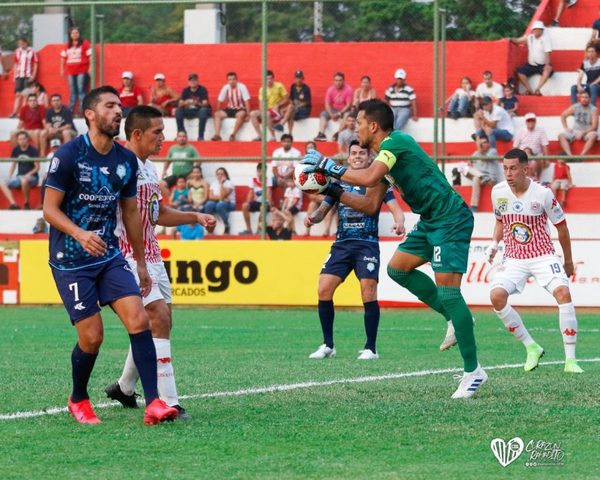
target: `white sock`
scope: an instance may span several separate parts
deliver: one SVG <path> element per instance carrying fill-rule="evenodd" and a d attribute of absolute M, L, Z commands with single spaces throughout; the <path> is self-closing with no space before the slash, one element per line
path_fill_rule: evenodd
<path fill-rule="evenodd" d="M 559 318 L 560 328 L 562 335 L 566 359 L 575 359 L 577 336 L 577 323 L 574 305 L 573 303 L 566 304 L 558 305 L 559 309 Z"/>
<path fill-rule="evenodd" d="M 511 305 L 507 304 L 505 308 L 499 311 L 494 310 L 507 329 L 515 338 L 523 343 L 525 348 L 535 342 L 524 325 L 520 316 L 517 311 L 513 309 Z"/>
<path fill-rule="evenodd" d="M 171 347 L 169 339 L 157 338 L 152 338 L 156 349 L 157 361 L 157 366 L 158 380 L 157 385 L 160 398 L 170 406 L 178 405 L 179 401 L 176 389 L 174 371 L 171 359 Z"/>
<path fill-rule="evenodd" d="M 132 355 L 132 350 L 130 345 L 122 374 L 118 382 L 122 392 L 126 395 L 131 395 L 135 392 L 135 388 L 137 381 L 139 378 L 139 374 Z"/>

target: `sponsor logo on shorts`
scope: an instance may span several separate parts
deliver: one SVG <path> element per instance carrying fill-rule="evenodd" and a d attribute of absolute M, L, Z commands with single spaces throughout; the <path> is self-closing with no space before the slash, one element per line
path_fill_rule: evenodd
<path fill-rule="evenodd" d="M 369 262 L 378 263 L 378 258 L 376 257 L 370 257 L 364 256 L 363 259 L 363 261 Z"/>
<path fill-rule="evenodd" d="M 512 237 L 519 243 L 524 244 L 528 244 L 532 240 L 533 236 L 531 229 L 526 225 L 522 223 L 516 223 L 511 224 L 510 229 Z"/>

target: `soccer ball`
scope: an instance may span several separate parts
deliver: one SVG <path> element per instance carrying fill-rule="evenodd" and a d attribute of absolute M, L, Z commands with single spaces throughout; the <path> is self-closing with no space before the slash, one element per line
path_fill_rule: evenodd
<path fill-rule="evenodd" d="M 299 163 L 294 170 L 294 181 L 296 186 L 301 190 L 305 192 L 314 194 L 323 192 L 328 186 L 330 181 L 328 177 L 321 173 L 308 173 L 302 172 L 306 165 Z"/>

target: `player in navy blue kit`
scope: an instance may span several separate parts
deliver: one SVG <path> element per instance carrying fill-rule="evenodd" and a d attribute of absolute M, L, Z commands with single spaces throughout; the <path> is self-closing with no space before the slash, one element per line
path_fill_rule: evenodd
<path fill-rule="evenodd" d="M 379 358 L 376 348 L 376 340 L 380 314 L 377 298 L 377 288 L 380 256 L 379 247 L 379 215 L 382 204 L 386 203 L 394 218 L 393 231 L 400 236 L 404 236 L 404 216 L 391 190 L 383 183 L 372 188 L 358 187 L 343 183 L 332 189 L 338 189 L 338 197 L 326 196 L 319 208 L 304 220 L 307 228 L 321 221 L 336 204 L 338 208 L 338 234 L 320 274 L 318 292 L 318 311 L 325 342 L 308 358 L 319 359 L 334 357 L 336 353 L 333 340 L 334 309 L 333 296 L 337 288 L 353 270 L 360 282 L 362 299 L 364 306 L 364 322 L 367 339 L 364 349 L 360 351 L 359 360 L 370 360 Z M 352 170 L 368 168 L 370 161 L 368 150 L 361 147 L 357 140 L 350 143 L 348 162 Z M 361 213 L 338 201 L 342 191 L 362 197 L 369 213 Z"/>
<path fill-rule="evenodd" d="M 144 423 L 152 424 L 177 417 L 177 410 L 166 405 L 158 396 L 156 353 L 140 294 L 147 295 L 151 287 L 151 280 L 144 261 L 138 261 L 139 288 L 132 271 L 120 252 L 117 238 L 114 233 L 117 220 L 117 206 L 121 205 L 123 221 L 137 258 L 143 259 L 142 225 L 136 202 L 137 162 L 135 155 L 112 140 L 118 134 L 122 116 L 121 105 L 117 92 L 113 87 L 104 86 L 91 91 L 84 99 L 82 109 L 89 132 L 61 147 L 53 157 L 46 182 L 44 205 L 44 217 L 50 224 L 50 265 L 60 296 L 78 333 L 78 341 L 71 355 L 73 388 L 68 400 L 69 411 L 79 423 L 100 423 L 89 400 L 87 387 L 103 338 L 103 325 L 99 306 L 109 305 L 117 314 L 129 333 L 134 360 L 141 377 L 146 403 Z"/>

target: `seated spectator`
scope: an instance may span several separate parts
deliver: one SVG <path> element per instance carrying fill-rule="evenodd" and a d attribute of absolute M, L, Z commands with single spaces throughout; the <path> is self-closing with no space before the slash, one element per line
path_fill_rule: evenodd
<path fill-rule="evenodd" d="M 51 97 L 51 106 L 46 112 L 45 123 L 46 135 L 47 139 L 58 139 L 60 143 L 66 143 L 77 137 L 77 132 L 75 128 L 71 111 L 62 104 L 61 94 L 55 93 Z"/>
<path fill-rule="evenodd" d="M 155 84 L 150 93 L 150 101 L 149 105 L 156 108 L 165 116 L 173 116 L 176 107 L 178 103 L 179 98 L 175 92 L 171 88 L 166 85 L 165 81 L 166 77 L 163 73 L 156 73 L 154 76 Z"/>
<path fill-rule="evenodd" d="M 20 159 L 11 163 L 8 176 L 8 182 L 0 181 L 0 190 L 4 193 L 10 204 L 9 209 L 15 210 L 20 208 L 16 202 L 10 188 L 21 188 L 24 196 L 24 210 L 30 210 L 30 193 L 31 187 L 38 185 L 39 179 L 38 174 L 40 167 L 38 161 L 22 161 L 28 158 L 34 159 L 40 156 L 37 149 L 29 144 L 30 137 L 26 131 L 19 131 L 16 136 L 17 145 L 12 151 L 11 158 Z M 13 177 L 16 169 L 17 175 Z"/>
<path fill-rule="evenodd" d="M 22 104 L 26 103 L 27 96 L 30 94 L 35 94 L 37 103 L 45 108 L 49 108 L 49 99 L 46 91 L 43 85 L 37 81 L 31 81 L 27 83 L 27 87 L 21 92 L 22 98 L 23 96 Z"/>
<path fill-rule="evenodd" d="M 280 123 L 283 118 L 282 109 L 288 101 L 288 93 L 281 82 L 276 82 L 274 74 L 271 70 L 266 71 L 267 99 L 267 128 L 273 140 L 275 140 L 275 128 L 283 132 L 283 125 Z M 261 109 L 263 94 L 263 87 L 260 87 L 258 95 L 259 103 L 259 109 L 251 112 L 250 117 L 251 122 L 256 132 L 257 136 L 254 141 L 261 141 Z"/>
<path fill-rule="evenodd" d="M 241 235 L 252 235 L 253 233 L 251 223 L 250 213 L 255 212 L 261 212 L 263 190 L 262 177 L 262 163 L 257 163 L 256 175 L 252 180 L 249 186 L 249 189 L 246 201 L 242 205 L 242 211 L 246 229 L 239 234 Z M 270 189 L 267 189 L 267 209 L 269 209 L 269 205 L 271 202 L 270 193 Z M 259 226 L 262 217 L 259 214 Z"/>
<path fill-rule="evenodd" d="M 579 94 L 579 102 L 567 108 L 561 115 L 561 121 L 565 132 L 559 134 L 559 142 L 565 154 L 569 156 L 573 155 L 570 146 L 571 143 L 576 140 L 583 140 L 585 143 L 580 155 L 586 155 L 590 150 L 596 141 L 597 137 L 598 121 L 598 110 L 591 103 L 591 98 L 589 93 L 585 91 Z M 567 119 L 570 116 L 574 116 L 574 123 L 573 128 L 568 128 Z"/>
<path fill-rule="evenodd" d="M 10 116 L 12 118 L 16 118 L 20 110 L 27 102 L 27 97 L 21 93 L 27 88 L 28 83 L 36 80 L 39 66 L 39 60 L 37 54 L 29 44 L 28 40 L 24 37 L 19 37 L 17 41 L 17 47 L 14 52 L 14 63 L 13 67 L 15 84 L 15 101 L 13 106 L 13 110 Z"/>
<path fill-rule="evenodd" d="M 541 173 L 548 165 L 546 160 L 537 161 L 532 156 L 542 155 L 546 156 L 550 153 L 548 149 L 549 143 L 545 128 L 536 126 L 537 122 L 535 113 L 527 113 L 524 117 L 526 128 L 519 131 L 515 137 L 513 143 L 513 148 L 517 148 L 526 152 L 529 158 L 530 174 L 536 182 L 540 177 Z"/>
<path fill-rule="evenodd" d="M 127 117 L 130 111 L 136 106 L 144 104 L 143 93 L 140 87 L 134 84 L 132 71 L 124 71 L 122 74 L 122 86 L 118 89 L 119 97 L 121 101 L 121 105 L 123 118 Z"/>
<path fill-rule="evenodd" d="M 303 193 L 295 184 L 293 178 L 289 178 L 287 181 L 287 186 L 285 190 L 283 202 L 281 208 L 281 212 L 293 233 L 295 233 L 295 229 L 294 216 L 302 209 L 303 197 Z"/>
<path fill-rule="evenodd" d="M 347 112 L 344 118 L 344 125 L 343 129 L 339 132 L 338 137 L 338 152 L 340 156 L 344 159 L 348 158 L 349 151 L 349 147 L 352 141 L 357 140 L 356 127 L 356 115 L 352 112 Z"/>
<path fill-rule="evenodd" d="M 45 116 L 46 112 L 45 108 L 37 104 L 36 94 L 31 93 L 27 98 L 27 104 L 22 107 L 19 113 L 19 120 L 16 131 L 12 132 L 10 140 L 13 145 L 16 145 L 16 140 L 17 134 L 24 130 L 27 132 L 29 138 L 33 143 L 36 148 L 40 150 L 41 156 L 45 156 L 46 152 L 47 135 L 45 128 Z"/>
<path fill-rule="evenodd" d="M 198 74 L 193 73 L 188 76 L 189 85 L 182 92 L 175 114 L 178 131 L 185 131 L 184 119 L 199 119 L 198 140 L 203 141 L 207 120 L 211 117 L 212 109 L 209 103 L 208 91 L 204 86 L 199 84 Z"/>
<path fill-rule="evenodd" d="M 499 100 L 503 95 L 503 88 L 501 84 L 494 81 L 492 72 L 488 70 L 483 72 L 483 82 L 478 85 L 476 89 L 477 108 L 481 108 L 481 100 L 486 96 L 490 97 L 495 104 L 499 104 Z"/>
<path fill-rule="evenodd" d="M 478 130 L 476 133 L 480 138 L 485 133 L 489 140 L 491 147 L 495 149 L 497 140 L 510 141 L 513 139 L 514 131 L 514 126 L 512 120 L 506 111 L 501 107 L 494 104 L 492 98 L 485 96 L 481 102 L 482 110 L 478 111 L 474 114 L 475 125 Z"/>
<path fill-rule="evenodd" d="M 553 69 L 551 63 L 552 46 L 549 34 L 545 34 L 545 27 L 543 22 L 538 20 L 533 23 L 531 33 L 522 36 L 518 38 L 510 38 L 511 42 L 517 44 L 526 44 L 528 48 L 528 56 L 527 63 L 517 68 L 516 72 L 517 76 L 517 89 L 520 83 L 524 86 L 526 95 L 541 95 L 541 89 L 553 73 Z M 534 92 L 530 86 L 529 77 L 537 74 L 541 75 L 540 80 Z"/>
<path fill-rule="evenodd" d="M 364 101 L 376 99 L 377 97 L 376 89 L 372 87 L 371 83 L 371 79 L 368 75 L 364 75 L 361 79 L 360 87 L 354 91 L 352 106 L 352 111 L 356 114 L 358 111 L 358 105 Z"/>
<path fill-rule="evenodd" d="M 566 206 L 567 195 L 568 191 L 573 185 L 570 169 L 564 158 L 558 158 L 554 166 L 554 171 L 551 186 L 552 191 L 555 197 L 560 203 L 561 207 L 565 208 Z M 559 192 L 561 193 L 559 198 Z"/>
<path fill-rule="evenodd" d="M 169 191 L 175 184 L 180 176 L 186 178 L 191 172 L 194 165 L 199 163 L 190 161 L 199 158 L 199 153 L 196 148 L 189 144 L 186 131 L 178 131 L 176 138 L 176 143 L 171 146 L 167 154 L 168 160 L 163 163 L 162 179 L 160 185 L 162 194 L 164 198 L 169 198 Z M 171 165 L 172 167 L 171 175 L 167 176 L 168 170 Z"/>
<path fill-rule="evenodd" d="M 280 147 L 273 151 L 271 165 L 273 177 L 272 178 L 272 186 L 275 188 L 286 188 L 288 179 L 293 178 L 295 164 L 300 160 L 302 155 L 300 151 L 293 147 L 293 137 L 289 134 L 284 134 L 281 138 L 281 147 Z"/>
<path fill-rule="evenodd" d="M 179 235 L 180 240 L 189 241 L 196 240 L 200 240 L 204 237 L 205 233 L 205 229 L 198 223 L 190 224 L 181 225 L 177 226 L 176 230 Z"/>
<path fill-rule="evenodd" d="M 198 212 L 202 212 L 205 204 L 208 198 L 209 184 L 202 174 L 202 170 L 200 166 L 196 164 L 192 169 L 187 182 L 188 194 L 188 204 L 186 210 L 189 210 Z"/>
<path fill-rule="evenodd" d="M 337 72 L 334 76 L 334 82 L 327 90 L 325 96 L 325 110 L 320 114 L 319 125 L 319 131 L 317 135 L 314 139 L 316 141 L 327 141 L 325 133 L 327 125 L 330 120 L 338 122 L 342 119 L 344 114 L 352 108 L 353 92 L 351 87 L 345 83 L 345 75 L 341 72 Z"/>
<path fill-rule="evenodd" d="M 393 111 L 394 117 L 394 130 L 403 130 L 409 119 L 414 121 L 418 121 L 416 101 L 416 95 L 413 88 L 405 83 L 406 75 L 405 69 L 396 69 L 395 76 L 395 83 L 388 88 L 385 93 L 385 99 Z"/>
<path fill-rule="evenodd" d="M 514 94 L 514 89 L 511 84 L 507 84 L 503 86 L 503 97 L 500 98 L 499 102 L 499 106 L 501 107 L 512 117 L 516 116 L 519 104 L 518 99 Z"/>
<path fill-rule="evenodd" d="M 301 70 L 297 70 L 294 75 L 296 81 L 290 86 L 289 103 L 286 108 L 285 106 L 283 117 L 280 123 L 284 126 L 286 122 L 288 126 L 288 133 L 292 134 L 294 121 L 298 120 L 302 120 L 310 117 L 311 109 L 311 90 L 304 82 L 304 75 Z"/>
<path fill-rule="evenodd" d="M 597 43 L 589 43 L 586 49 L 585 58 L 578 70 L 577 84 L 571 87 L 571 103 L 573 104 L 577 103 L 577 95 L 585 91 L 589 92 L 591 99 L 591 104 L 596 106 L 596 100 L 600 91 L 600 59 L 598 58 L 598 54 L 600 47 Z M 586 84 L 582 83 L 584 75 L 586 76 Z"/>
<path fill-rule="evenodd" d="M 229 72 L 227 75 L 227 82 L 222 88 L 218 97 L 216 111 L 214 117 L 215 127 L 215 133 L 211 140 L 218 141 L 222 140 L 220 133 L 223 119 L 228 118 L 235 118 L 235 124 L 228 141 L 235 141 L 237 135 L 243 124 L 247 120 L 250 109 L 250 95 L 246 86 L 242 83 L 238 81 L 236 72 Z"/>
<path fill-rule="evenodd" d="M 599 38 L 600 38 L 600 17 L 593 22 L 592 27 L 592 35 L 590 40 L 593 41 Z M 600 6 L 599 9 L 600 11 Z"/>
<path fill-rule="evenodd" d="M 468 111 L 473 107 L 472 103 L 476 94 L 472 88 L 472 83 L 469 77 L 464 77 L 461 82 L 461 87 L 456 89 L 454 93 L 446 99 L 445 103 L 448 105 L 448 117 L 455 119 L 468 117 L 470 112 Z"/>
<path fill-rule="evenodd" d="M 467 178 L 472 181 L 472 193 L 470 202 L 471 210 L 476 212 L 479 205 L 482 185 L 489 185 L 493 186 L 502 181 L 504 177 L 500 163 L 497 159 L 493 158 L 498 155 L 497 151 L 491 147 L 489 140 L 486 136 L 479 136 L 475 138 L 477 149 L 472 155 L 474 157 L 485 157 L 474 160 L 469 163 L 462 164 L 458 167 L 458 171 Z"/>
<path fill-rule="evenodd" d="M 266 229 L 266 233 L 270 240 L 292 240 L 292 231 L 290 223 L 282 213 L 282 212 L 273 207 L 271 210 L 271 222 Z"/>
<path fill-rule="evenodd" d="M 169 202 L 171 207 L 176 209 L 183 210 L 187 210 L 189 206 L 189 190 L 186 184 L 186 178 L 183 176 L 179 176 L 176 181 L 175 186 L 170 195 L 170 200 Z"/>
<path fill-rule="evenodd" d="M 560 27 L 559 20 L 565 8 L 566 7 L 570 8 L 574 6 L 577 2 L 579 0 L 558 0 L 558 5 L 554 19 L 551 22 L 551 26 L 554 27 Z"/>
<path fill-rule="evenodd" d="M 212 214 L 216 213 L 224 221 L 224 234 L 230 234 L 229 216 L 230 212 L 234 210 L 236 201 L 235 194 L 235 187 L 229 176 L 228 172 L 225 168 L 221 167 L 216 170 L 216 179 L 210 184 L 208 201 L 205 203 L 204 212 L 208 214 Z"/>

